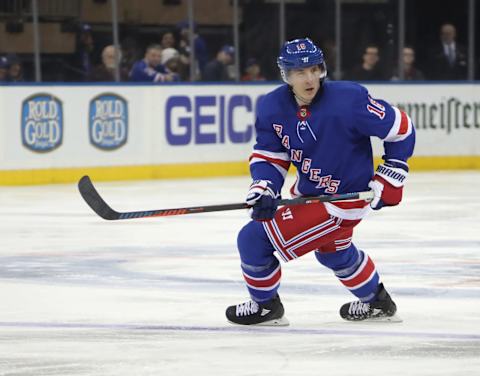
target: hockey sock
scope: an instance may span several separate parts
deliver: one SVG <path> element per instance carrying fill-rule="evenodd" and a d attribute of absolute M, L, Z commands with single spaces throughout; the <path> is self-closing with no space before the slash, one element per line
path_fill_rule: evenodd
<path fill-rule="evenodd" d="M 374 264 L 370 257 L 365 253 L 357 248 L 352 244 L 347 250 L 328 253 L 315 252 L 316 257 L 320 263 L 330 268 L 341 282 L 349 291 L 363 302 L 370 302 L 375 300 L 378 289 L 379 281 L 379 277 Z"/>
<path fill-rule="evenodd" d="M 242 270 L 251 298 L 259 303 L 268 301 L 275 296 L 280 283 L 281 271 L 279 260 L 274 255 L 274 250 L 266 235 L 261 222 L 252 221 L 245 225 L 239 233 L 237 240 L 238 249 L 240 254 Z"/>
<path fill-rule="evenodd" d="M 257 302 L 265 302 L 273 298 L 276 294 L 280 284 L 281 274 L 281 268 L 280 264 L 276 258 L 274 258 L 270 264 L 262 266 L 255 266 L 242 263 L 242 270 L 251 298 Z"/>

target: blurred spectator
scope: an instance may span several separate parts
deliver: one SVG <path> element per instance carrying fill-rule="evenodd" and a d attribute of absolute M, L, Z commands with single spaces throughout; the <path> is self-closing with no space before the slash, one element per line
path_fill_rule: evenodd
<path fill-rule="evenodd" d="M 425 80 L 425 76 L 424 76 L 423 72 L 416 68 L 415 63 L 415 52 L 413 48 L 409 46 L 403 47 L 403 56 L 404 80 Z M 395 71 L 393 76 L 390 80 L 399 80 L 398 67 Z"/>
<path fill-rule="evenodd" d="M 154 44 L 147 47 L 144 58 L 134 63 L 129 75 L 130 81 L 143 82 L 159 82 L 178 81 L 179 78 L 177 74 L 166 71 L 168 70 L 161 64 L 162 50 L 161 46 L 157 44 Z"/>
<path fill-rule="evenodd" d="M 202 75 L 207 63 L 208 57 L 206 44 L 204 40 L 201 36 L 196 33 L 196 27 L 194 24 L 194 44 L 195 66 L 195 75 L 194 80 L 201 79 Z M 191 51 L 189 41 L 189 25 L 188 21 L 183 21 L 176 25 L 178 27 L 180 37 L 179 44 L 179 49 L 180 57 L 182 64 L 188 67 L 190 64 L 190 55 Z"/>
<path fill-rule="evenodd" d="M 122 60 L 122 52 L 119 50 L 116 57 L 116 50 L 113 45 L 108 45 L 103 49 L 102 54 L 102 63 L 93 69 L 90 77 L 90 81 L 105 82 L 115 81 L 115 58 L 117 58 L 118 63 L 120 64 Z M 128 72 L 126 68 L 120 66 L 120 81 L 128 81 Z"/>
<path fill-rule="evenodd" d="M 256 59 L 252 58 L 251 58 L 247 60 L 247 61 L 244 74 L 241 78 L 241 81 L 265 81 L 265 77 L 262 76 L 261 72 L 261 68 L 259 64 Z"/>
<path fill-rule="evenodd" d="M 73 81 L 82 81 L 86 80 L 90 77 L 93 66 L 94 40 L 90 24 L 82 24 L 79 31 L 76 42 L 76 50 L 70 63 L 66 68 L 70 71 L 69 75 Z"/>
<path fill-rule="evenodd" d="M 143 51 L 140 50 L 138 41 L 132 36 L 128 36 L 123 39 L 121 43 L 122 57 L 122 65 L 128 72 L 132 68 L 135 62 L 141 58 Z"/>
<path fill-rule="evenodd" d="M 181 65 L 179 51 L 174 48 L 167 48 L 162 50 L 161 59 L 161 64 L 165 67 L 167 71 L 179 75 L 178 80 L 184 80 L 181 76 Z"/>
<path fill-rule="evenodd" d="M 11 82 L 22 82 L 26 80 L 24 78 L 23 67 L 20 60 L 16 54 L 9 54 L 8 56 L 7 54 L 7 59 L 9 67 L 8 68 L 8 81 Z"/>
<path fill-rule="evenodd" d="M 235 52 L 234 47 L 229 45 L 224 45 L 218 52 L 216 58 L 211 61 L 206 65 L 203 76 L 203 81 L 212 81 L 216 82 L 221 81 L 232 81 L 228 71 L 228 65 L 231 65 L 233 62 Z"/>
<path fill-rule="evenodd" d="M 163 49 L 170 48 L 175 48 L 175 45 L 176 41 L 173 32 L 168 31 L 163 34 L 161 38 L 160 44 Z"/>
<path fill-rule="evenodd" d="M 380 57 L 379 56 L 379 50 L 378 46 L 372 44 L 366 46 L 362 58 L 362 64 L 355 67 L 353 69 L 347 76 L 346 79 L 350 80 L 359 81 L 382 80 L 386 78 L 379 64 Z"/>
<path fill-rule="evenodd" d="M 334 39 L 329 38 L 323 43 L 322 50 L 323 50 L 329 72 L 328 76 L 330 80 L 333 79 L 337 80 L 341 79 L 341 73 L 339 73 L 337 77 L 336 67 L 336 63 L 337 47 Z"/>
<path fill-rule="evenodd" d="M 429 66 L 430 78 L 438 80 L 452 80 L 467 79 L 467 56 L 464 47 L 457 44 L 456 41 L 456 29 L 454 25 L 447 23 L 441 26 L 440 33 L 440 39 L 438 44 L 432 48 L 429 54 L 430 58 Z"/>
<path fill-rule="evenodd" d="M 8 61 L 6 57 L 2 56 L 0 58 L 0 82 L 7 82 L 8 78 Z"/>

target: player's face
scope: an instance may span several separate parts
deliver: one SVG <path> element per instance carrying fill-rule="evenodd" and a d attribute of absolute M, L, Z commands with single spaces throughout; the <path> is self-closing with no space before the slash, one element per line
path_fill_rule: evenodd
<path fill-rule="evenodd" d="M 310 67 L 299 69 L 294 69 L 289 72 L 288 81 L 292 87 L 293 91 L 297 97 L 307 104 L 311 102 L 317 93 L 320 87 L 320 79 L 322 72 L 321 67 L 316 65 Z"/>

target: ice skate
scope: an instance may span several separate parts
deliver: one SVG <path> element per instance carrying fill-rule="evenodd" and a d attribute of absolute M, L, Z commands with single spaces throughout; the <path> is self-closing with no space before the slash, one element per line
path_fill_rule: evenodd
<path fill-rule="evenodd" d="M 277 294 L 274 298 L 267 302 L 262 303 L 258 303 L 252 300 L 243 303 L 228 307 L 226 311 L 226 316 L 229 322 L 234 324 L 245 325 L 270 326 L 286 326 L 290 324 L 284 316 L 284 308 L 279 296 Z"/>
<path fill-rule="evenodd" d="M 403 321 L 396 315 L 396 306 L 388 293 L 382 284 L 379 285 L 379 290 L 376 301 L 368 303 L 364 303 L 360 301 L 354 301 L 343 305 L 340 309 L 340 316 L 347 321 L 376 321 L 399 322 Z"/>

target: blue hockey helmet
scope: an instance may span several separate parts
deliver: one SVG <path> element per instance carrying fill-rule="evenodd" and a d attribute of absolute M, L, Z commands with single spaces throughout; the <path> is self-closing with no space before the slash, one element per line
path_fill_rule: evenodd
<path fill-rule="evenodd" d="M 327 74 L 327 71 L 323 53 L 321 49 L 316 46 L 309 37 L 285 42 L 277 59 L 277 63 L 283 80 L 288 84 L 288 70 L 295 69 L 300 69 L 316 65 L 322 66 L 322 73 L 320 79 L 323 81 Z"/>

